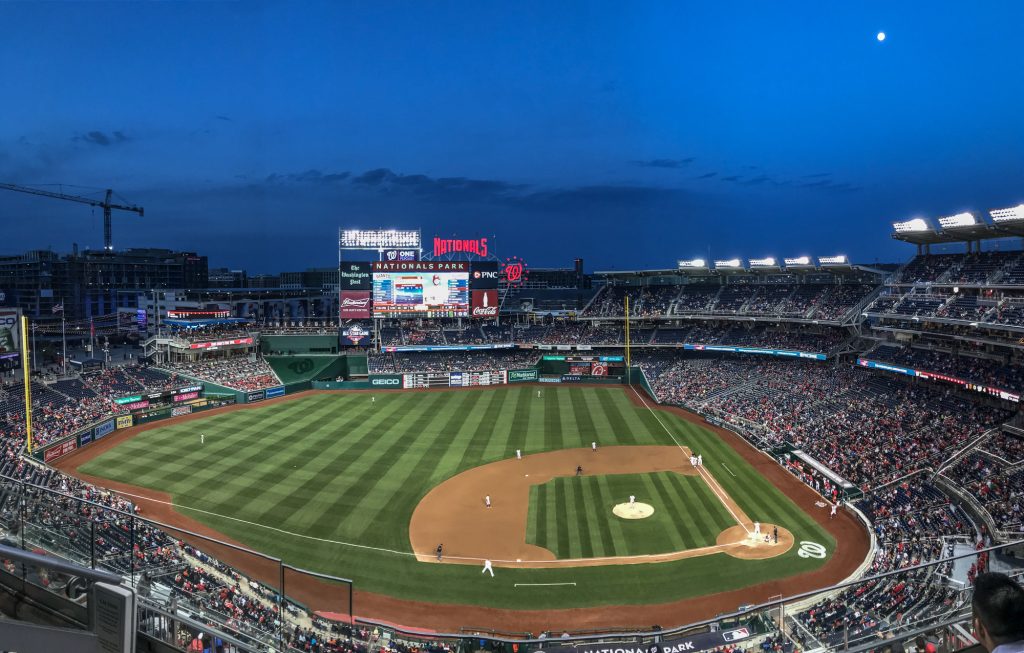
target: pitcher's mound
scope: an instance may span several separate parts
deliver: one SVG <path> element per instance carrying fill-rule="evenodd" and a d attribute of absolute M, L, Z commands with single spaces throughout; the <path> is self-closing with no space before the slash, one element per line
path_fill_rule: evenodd
<path fill-rule="evenodd" d="M 621 518 L 628 519 L 642 519 L 653 515 L 654 509 L 651 505 L 644 503 L 637 502 L 632 504 L 626 503 L 620 503 L 613 507 L 613 514 Z"/>

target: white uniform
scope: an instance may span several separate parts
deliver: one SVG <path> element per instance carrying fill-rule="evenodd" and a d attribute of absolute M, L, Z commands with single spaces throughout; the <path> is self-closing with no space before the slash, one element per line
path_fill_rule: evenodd
<path fill-rule="evenodd" d="M 698 454 L 697 457 L 697 466 L 702 466 L 702 455 Z"/>
<path fill-rule="evenodd" d="M 491 500 L 489 495 L 486 495 L 485 498 L 485 503 L 486 507 L 491 507 Z"/>
<path fill-rule="evenodd" d="M 760 527 L 760 522 L 754 522 L 754 535 L 760 535 L 761 532 Z"/>
<path fill-rule="evenodd" d="M 593 441 L 592 444 L 592 451 L 596 452 L 597 450 L 597 448 L 596 441 Z"/>
<path fill-rule="evenodd" d="M 693 454 L 692 456 L 691 454 L 690 459 L 691 466 L 696 466 L 696 458 Z"/>
<path fill-rule="evenodd" d="M 540 398 L 541 396 L 541 392 L 539 389 L 537 392 L 537 397 Z"/>
<path fill-rule="evenodd" d="M 201 433 L 201 444 L 205 444 L 205 434 Z"/>
<path fill-rule="evenodd" d="M 837 513 L 837 504 L 832 504 L 831 507 L 830 514 L 830 518 L 835 517 Z"/>
<path fill-rule="evenodd" d="M 516 458 L 520 460 L 521 460 L 522 456 L 521 450 L 517 448 L 516 453 Z"/>
<path fill-rule="evenodd" d="M 494 576 L 493 568 L 491 561 L 485 559 L 483 568 L 481 573 L 489 572 L 492 578 Z"/>
<path fill-rule="evenodd" d="M 371 399 L 371 403 L 375 402 L 375 396 L 372 396 Z"/>
<path fill-rule="evenodd" d="M 634 495 L 630 495 L 629 500 L 629 505 L 632 506 L 635 504 L 635 497 Z"/>

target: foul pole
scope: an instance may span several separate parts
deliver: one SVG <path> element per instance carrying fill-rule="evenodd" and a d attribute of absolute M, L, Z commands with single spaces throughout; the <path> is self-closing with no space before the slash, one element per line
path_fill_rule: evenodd
<path fill-rule="evenodd" d="M 28 317 L 23 315 L 21 318 L 21 358 L 22 362 L 25 406 L 26 444 L 28 453 L 32 454 L 32 408 L 29 359 L 28 337 L 27 333 L 28 327 Z"/>
<path fill-rule="evenodd" d="M 630 322 L 629 299 L 628 291 L 625 296 L 625 302 L 624 306 L 625 310 L 625 351 L 627 378 L 627 384 L 631 386 L 631 365 L 630 332 Z"/>

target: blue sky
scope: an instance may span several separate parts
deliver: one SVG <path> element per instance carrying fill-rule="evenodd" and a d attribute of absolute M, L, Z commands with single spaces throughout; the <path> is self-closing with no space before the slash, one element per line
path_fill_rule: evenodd
<path fill-rule="evenodd" d="M 536 266 L 563 265 L 582 255 L 589 269 L 672 266 L 676 259 L 711 253 L 715 257 L 846 253 L 859 262 L 905 260 L 913 251 L 888 237 L 892 220 L 1014 205 L 1024 198 L 1024 52 L 1019 45 L 1024 2 L 534 3 L 191 3 L 0 2 L 0 60 L 5 61 L 0 128 L 0 181 L 32 185 L 67 183 L 84 195 L 107 186 L 146 209 L 146 217 L 115 216 L 115 247 L 165 246 L 207 253 L 212 264 L 266 272 L 333 264 L 338 226 L 422 227 L 425 235 L 493 236 L 500 256 L 520 255 Z M 0 252 L 102 245 L 100 215 L 85 206 L 0 191 Z"/>

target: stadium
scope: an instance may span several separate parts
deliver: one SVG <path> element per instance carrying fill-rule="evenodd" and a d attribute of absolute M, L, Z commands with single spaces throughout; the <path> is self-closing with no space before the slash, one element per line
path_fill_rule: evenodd
<path fill-rule="evenodd" d="M 1024 207 L 978 216 L 894 224 L 893 237 L 916 246 L 919 253 L 894 270 L 854 264 L 843 256 L 679 261 L 673 268 L 594 273 L 588 288 L 576 276 L 532 274 L 522 256 L 500 259 L 482 242 L 435 237 L 430 249 L 419 231 L 339 229 L 338 319 L 251 319 L 246 301 L 167 312 L 158 328 L 118 362 L 98 360 L 3 386 L 3 544 L 64 560 L 87 572 L 112 574 L 136 593 L 139 630 L 153 641 L 182 646 L 204 630 L 239 650 L 303 650 L 315 638 L 328 650 L 369 651 L 380 645 L 448 651 L 478 643 L 532 646 L 557 637 L 559 649 L 659 647 L 663 650 L 877 648 L 882 642 L 927 636 L 967 646 L 971 581 L 993 568 L 1019 575 L 1023 435 L 1017 416 L 1022 381 L 1016 361 L 1024 251 L 982 247 L 1024 232 Z M 27 377 L 32 350 L 19 309 L 3 309 L 6 357 L 19 357 Z M 53 591 L 83 597 L 78 575 L 47 570 L 37 562 L 29 577 Z M 134 310 L 102 324 L 110 335 L 137 329 Z M 963 247 L 963 253 L 930 253 L 936 243 Z M 5 561 L 5 584 L 18 582 L 14 561 Z"/>

